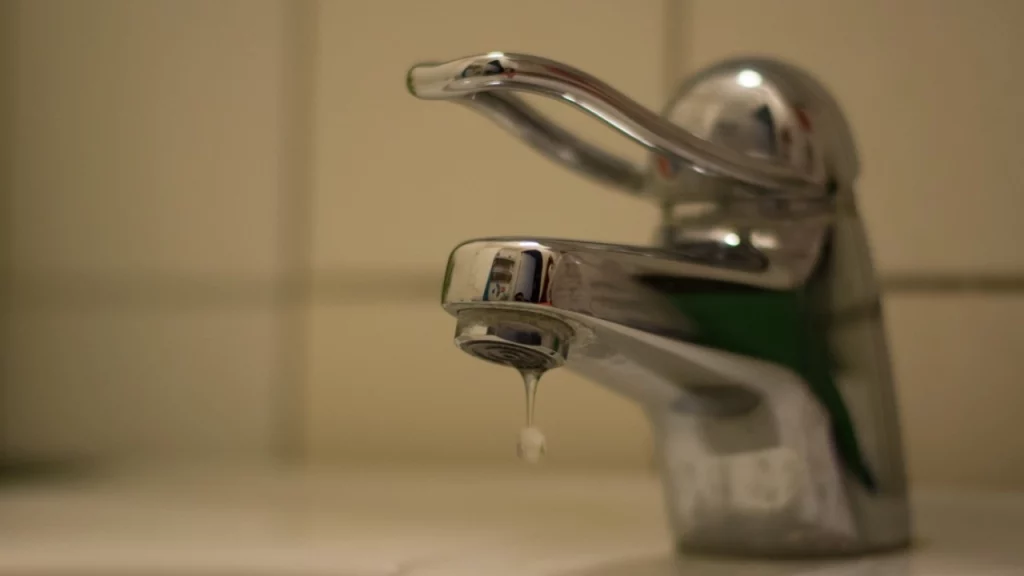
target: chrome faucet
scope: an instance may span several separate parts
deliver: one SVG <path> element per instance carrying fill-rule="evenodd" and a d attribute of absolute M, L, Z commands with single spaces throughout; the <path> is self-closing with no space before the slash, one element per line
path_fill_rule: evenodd
<path fill-rule="evenodd" d="M 502 237 L 469 240 L 455 247 L 448 260 L 441 305 L 456 318 L 455 344 L 472 356 L 521 370 L 548 370 L 562 365 L 641 404 L 652 422 L 670 522 L 679 550 L 755 556 L 822 556 L 865 553 L 902 547 L 910 540 L 907 490 L 896 401 L 877 281 L 852 190 L 859 167 L 852 136 L 836 103 L 819 83 L 800 69 L 768 59 L 734 59 L 706 68 L 685 82 L 660 116 L 601 81 L 563 63 L 529 55 L 495 52 L 442 63 L 414 65 L 406 78 L 410 92 L 421 99 L 453 101 L 479 111 L 551 159 L 592 178 L 658 202 L 663 214 L 656 247 L 636 247 L 563 239 Z M 652 151 L 646 170 L 581 141 L 542 116 L 516 95 L 516 91 L 556 97 L 585 111 Z"/>

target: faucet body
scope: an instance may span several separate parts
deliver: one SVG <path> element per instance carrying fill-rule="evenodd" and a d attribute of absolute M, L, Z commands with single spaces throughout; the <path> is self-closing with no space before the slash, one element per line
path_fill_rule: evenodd
<path fill-rule="evenodd" d="M 809 75 L 787 65 L 762 59 L 731 60 L 711 67 L 686 82 L 661 116 L 648 111 L 600 81 L 563 64 L 531 56 L 494 53 L 440 64 L 415 66 L 408 76 L 410 90 L 421 98 L 454 100 L 482 112 L 547 156 L 583 174 L 660 203 L 664 215 L 656 246 L 639 247 L 550 238 L 485 238 L 466 241 L 450 253 L 441 303 L 456 319 L 456 344 L 475 357 L 527 371 L 566 367 L 641 404 L 654 427 L 668 516 L 680 550 L 756 556 L 814 556 L 856 554 L 902 547 L 910 541 L 909 515 L 899 422 L 878 287 L 852 190 L 858 165 L 850 133 L 832 98 Z M 645 171 L 580 141 L 535 112 L 511 93 L 517 90 L 546 94 L 582 108 L 654 152 Z"/>

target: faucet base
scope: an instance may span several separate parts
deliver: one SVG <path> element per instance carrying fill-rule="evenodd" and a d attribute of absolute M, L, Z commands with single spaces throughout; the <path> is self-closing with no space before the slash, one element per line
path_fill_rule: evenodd
<path fill-rule="evenodd" d="M 809 402 L 800 410 L 772 410 L 769 400 L 747 414 L 725 418 L 702 418 L 677 412 L 648 411 L 654 425 L 668 516 L 679 551 L 688 553 L 769 558 L 796 558 L 846 556 L 893 551 L 910 545 L 910 523 L 906 495 L 899 492 L 875 494 L 842 465 L 830 438 L 828 413 Z M 799 400 L 785 399 L 787 407 L 796 406 Z M 779 386 L 785 374 L 775 374 Z"/>

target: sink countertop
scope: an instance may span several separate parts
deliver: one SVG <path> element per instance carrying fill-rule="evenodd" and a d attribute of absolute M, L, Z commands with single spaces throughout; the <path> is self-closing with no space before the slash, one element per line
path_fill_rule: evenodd
<path fill-rule="evenodd" d="M 653 474 L 618 472 L 559 473 L 535 469 L 475 470 L 315 470 L 293 471 L 196 469 L 188 471 L 127 471 L 88 479 L 9 486 L 0 491 L 0 574 L 55 573 L 64 576 L 102 574 L 261 574 L 381 576 L 475 575 L 664 576 L 683 573 L 705 576 L 1024 576 L 1024 494 L 921 493 L 914 496 L 915 545 L 907 552 L 843 560 L 792 562 L 687 558 L 674 566 L 658 480 Z"/>

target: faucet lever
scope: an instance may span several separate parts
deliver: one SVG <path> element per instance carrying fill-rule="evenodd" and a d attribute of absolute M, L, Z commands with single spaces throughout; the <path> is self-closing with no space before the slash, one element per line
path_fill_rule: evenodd
<path fill-rule="evenodd" d="M 592 115 L 631 139 L 660 155 L 678 159 L 698 169 L 763 189 L 795 191 L 821 187 L 821 183 L 783 164 L 760 158 L 705 140 L 653 112 L 595 77 L 563 63 L 532 55 L 493 52 L 440 63 L 425 63 L 412 66 L 407 75 L 407 87 L 415 97 L 430 100 L 451 100 L 477 110 L 554 161 L 587 175 L 636 193 L 646 187 L 642 169 L 583 141 L 555 124 L 509 91 L 516 91 L 538 94 L 567 102 Z"/>

